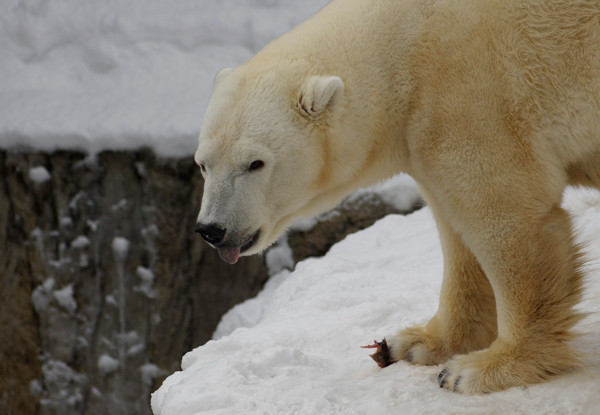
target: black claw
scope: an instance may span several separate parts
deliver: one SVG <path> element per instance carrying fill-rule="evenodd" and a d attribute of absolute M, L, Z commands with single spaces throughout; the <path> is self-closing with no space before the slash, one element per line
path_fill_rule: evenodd
<path fill-rule="evenodd" d="M 462 376 L 458 376 L 453 387 L 453 392 L 458 392 L 458 387 L 462 380 Z"/>
<path fill-rule="evenodd" d="M 414 359 L 414 357 L 412 352 L 408 352 L 406 356 L 406 359 L 404 359 L 408 362 L 413 363 Z"/>
<path fill-rule="evenodd" d="M 445 386 L 447 379 L 446 379 L 449 374 L 449 372 L 447 368 L 444 368 L 439 374 L 438 378 L 438 382 L 440 386 L 440 388 L 443 388 Z"/>

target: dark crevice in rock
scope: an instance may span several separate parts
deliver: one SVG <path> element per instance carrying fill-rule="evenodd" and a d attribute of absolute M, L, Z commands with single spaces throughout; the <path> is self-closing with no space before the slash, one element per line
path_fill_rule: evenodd
<path fill-rule="evenodd" d="M 257 293 L 268 276 L 262 257 L 243 259 L 235 268 L 226 264 L 192 232 L 202 192 L 202 179 L 192 159 L 160 159 L 149 151 L 129 152 L 104 152 L 91 159 L 82 153 L 63 151 L 50 154 L 0 151 L 0 325 L 0 414 L 149 414 L 149 395 L 167 375 L 178 369 L 184 353 L 208 341 L 222 314 L 234 305 Z M 29 177 L 33 167 L 43 167 L 49 177 Z"/>

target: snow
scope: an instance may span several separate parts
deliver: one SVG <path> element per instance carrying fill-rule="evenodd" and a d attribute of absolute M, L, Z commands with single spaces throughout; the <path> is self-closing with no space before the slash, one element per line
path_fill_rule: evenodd
<path fill-rule="evenodd" d="M 87 237 L 83 235 L 79 235 L 72 241 L 71 246 L 72 248 L 77 249 L 83 249 L 89 246 L 90 245 L 90 241 Z"/>
<path fill-rule="evenodd" d="M 154 379 L 165 374 L 157 365 L 151 363 L 147 363 L 140 366 L 139 371 L 143 381 L 145 385 L 150 385 Z"/>
<path fill-rule="evenodd" d="M 75 149 L 93 153 L 106 149 L 133 149 L 149 146 L 159 154 L 169 156 L 191 155 L 195 149 L 197 135 L 216 72 L 223 67 L 239 65 L 252 56 L 271 39 L 289 30 L 324 5 L 327 0 L 202 0 L 145 0 L 129 1 L 121 0 L 89 1 L 67 0 L 5 0 L 0 3 L 0 138 L 1 148 L 28 147 L 42 150 Z"/>
<path fill-rule="evenodd" d="M 116 359 L 106 354 L 102 354 L 99 358 L 97 364 L 99 372 L 103 375 L 106 375 L 116 371 L 119 367 L 119 361 Z"/>
<path fill-rule="evenodd" d="M 288 241 L 287 236 L 284 235 L 268 250 L 265 256 L 266 263 L 270 277 L 285 269 L 293 269 L 295 264 L 293 257 L 293 253 Z"/>
<path fill-rule="evenodd" d="M 120 237 L 115 237 L 111 245 L 116 266 L 116 270 L 118 283 L 117 296 L 118 296 L 119 324 L 118 339 L 119 337 L 119 349 L 118 351 L 120 365 L 123 369 L 126 365 L 126 340 L 127 336 L 126 329 L 126 283 L 125 262 L 129 252 L 130 242 L 126 238 Z"/>
<path fill-rule="evenodd" d="M 70 284 L 59 290 L 54 290 L 53 295 L 58 304 L 67 311 L 72 314 L 77 310 L 77 304 L 74 298 L 73 285 L 74 284 Z"/>
<path fill-rule="evenodd" d="M 393 206 L 400 211 L 409 211 L 413 210 L 416 202 L 422 199 L 416 182 L 409 176 L 405 174 L 400 174 L 383 181 L 375 185 L 358 191 L 349 196 L 349 200 L 357 199 L 373 193 L 379 196 L 386 203 Z"/>
<path fill-rule="evenodd" d="M 136 274 L 140 281 L 139 285 L 133 287 L 134 291 L 144 294 L 147 298 L 152 299 L 156 297 L 158 293 L 152 288 L 153 286 L 155 277 L 153 273 L 150 269 L 140 266 L 136 270 Z"/>
<path fill-rule="evenodd" d="M 77 308 L 77 304 L 74 297 L 74 293 L 73 284 L 66 285 L 65 287 L 59 289 L 55 289 L 56 282 L 55 282 L 54 278 L 48 278 L 34 289 L 31 296 L 32 303 L 37 313 L 42 314 L 46 312 L 48 308 L 53 302 L 72 314 L 76 312 Z"/>
<path fill-rule="evenodd" d="M 389 215 L 364 231 L 353 234 L 334 246 L 324 257 L 308 259 L 298 264 L 294 272 L 284 271 L 273 277 L 257 297 L 237 306 L 224 317 L 212 341 L 186 354 L 182 361 L 182 370 L 171 375 L 153 395 L 151 403 L 155 415 L 220 414 L 367 414 L 371 415 L 440 413 L 445 414 L 596 414 L 600 400 L 600 192 L 567 189 L 564 206 L 575 215 L 579 241 L 584 242 L 588 260 L 586 293 L 579 308 L 590 315 L 576 327 L 581 335 L 574 340 L 574 347 L 583 355 L 584 369 L 542 384 L 480 396 L 464 396 L 439 389 L 436 379 L 441 367 L 417 366 L 402 362 L 380 370 L 359 346 L 370 344 L 407 326 L 426 322 L 435 312 L 441 283 L 442 257 L 436 229 L 430 210 L 425 208 L 408 216 Z"/>
<path fill-rule="evenodd" d="M 42 363 L 42 368 L 44 387 L 46 393 L 42 395 L 40 402 L 46 413 L 64 413 L 67 407 L 76 407 L 83 404 L 85 391 L 84 385 L 86 384 L 87 380 L 85 375 L 77 372 L 64 362 L 52 359 L 48 359 Z"/>
<path fill-rule="evenodd" d="M 235 306 L 224 315 L 213 335 L 213 339 L 217 340 L 230 334 L 237 329 L 241 327 L 251 328 L 259 323 L 263 316 L 265 311 L 265 305 L 269 300 L 273 293 L 288 276 L 291 271 L 284 269 L 269 279 L 257 297 L 247 300 L 241 304 Z"/>
<path fill-rule="evenodd" d="M 52 298 L 52 294 L 55 284 L 55 280 L 52 278 L 47 278 L 43 283 L 39 285 L 33 290 L 31 298 L 33 306 L 37 313 L 40 314 L 44 313 L 48 308 L 51 302 Z"/>
<path fill-rule="evenodd" d="M 130 243 L 126 238 L 120 237 L 115 237 L 111 245 L 116 261 L 120 262 L 125 260 L 128 254 Z"/>
<path fill-rule="evenodd" d="M 50 180 L 51 176 L 47 169 L 45 167 L 41 166 L 37 166 L 32 168 L 29 170 L 29 179 L 36 184 L 40 184 Z"/>

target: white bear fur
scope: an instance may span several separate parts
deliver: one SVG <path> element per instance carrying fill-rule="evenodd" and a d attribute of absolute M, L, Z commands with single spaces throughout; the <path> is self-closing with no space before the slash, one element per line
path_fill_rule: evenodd
<path fill-rule="evenodd" d="M 551 375 L 571 370 L 579 364 L 576 353 L 568 344 L 579 316 L 573 309 L 582 291 L 582 262 L 567 213 L 560 207 L 564 187 L 570 184 L 600 187 L 600 2 L 596 0 L 377 0 L 335 0 L 307 21 L 267 46 L 249 62 L 218 75 L 201 131 L 195 160 L 205 168 L 204 196 L 197 221 L 227 229 L 223 246 L 248 255 L 261 252 L 280 236 L 293 220 L 328 210 L 350 192 L 404 171 L 414 177 L 437 220 L 445 258 L 444 279 L 438 312 L 426 326 L 411 328 L 389 339 L 393 359 L 425 364 L 447 363 L 439 384 L 462 393 L 483 393 L 541 381 Z M 248 167 L 257 159 L 265 165 L 256 171 Z"/>

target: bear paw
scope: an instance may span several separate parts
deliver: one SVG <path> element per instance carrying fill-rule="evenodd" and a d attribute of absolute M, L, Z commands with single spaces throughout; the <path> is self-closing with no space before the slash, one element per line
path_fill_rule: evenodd
<path fill-rule="evenodd" d="M 535 350 L 531 347 L 510 347 L 497 340 L 487 349 L 458 356 L 447 362 L 438 377 L 439 386 L 452 391 L 467 394 L 481 394 L 504 390 L 516 386 L 524 386 L 545 381 L 550 375 L 570 372 L 577 364 L 576 359 L 571 351 L 562 344 L 550 350 Z"/>
<path fill-rule="evenodd" d="M 467 355 L 458 356 L 448 362 L 438 375 L 438 382 L 440 387 L 454 392 L 466 394 L 482 394 L 506 389 L 512 386 L 516 386 L 520 384 L 524 385 L 531 382 L 522 382 L 516 381 L 515 377 L 516 373 L 510 373 L 507 366 L 513 367 L 514 364 L 502 363 L 490 356 L 486 349 L 486 351 L 473 352 Z"/>
<path fill-rule="evenodd" d="M 425 327 L 413 327 L 405 330 L 392 338 L 389 343 L 391 359 L 395 361 L 404 360 L 414 364 L 429 365 L 437 365 L 446 362 L 452 355 L 442 338 L 429 332 Z"/>

